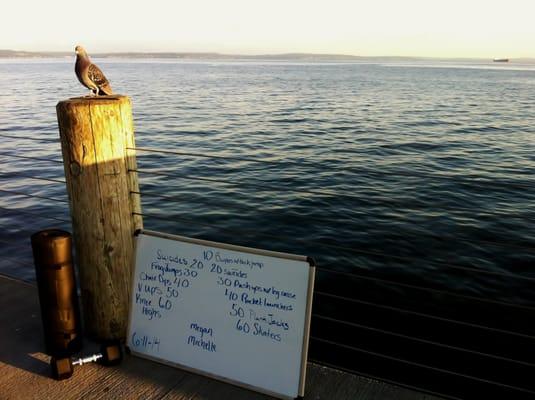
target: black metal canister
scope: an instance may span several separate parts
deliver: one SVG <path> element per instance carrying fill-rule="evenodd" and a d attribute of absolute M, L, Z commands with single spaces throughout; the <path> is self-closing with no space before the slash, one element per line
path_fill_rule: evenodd
<path fill-rule="evenodd" d="M 47 354 L 56 357 L 66 357 L 81 350 L 82 344 L 81 324 L 75 275 L 72 259 L 72 239 L 70 233 L 59 229 L 48 229 L 36 233 L 31 236 L 32 247 L 38 287 L 46 350 Z"/>

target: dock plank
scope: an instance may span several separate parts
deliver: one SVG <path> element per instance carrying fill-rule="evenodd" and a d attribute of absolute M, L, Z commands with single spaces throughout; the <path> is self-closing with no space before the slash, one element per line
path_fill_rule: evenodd
<path fill-rule="evenodd" d="M 0 276 L 0 301 L 3 311 L 0 316 L 0 400 L 30 399 L 144 399 L 167 400 L 267 400 L 271 397 L 181 370 L 128 355 L 120 366 L 107 368 L 96 364 L 90 364 L 76 368 L 72 378 L 58 382 L 50 378 L 49 358 L 44 352 L 44 342 L 36 287 L 30 284 Z M 322 399 L 335 400 L 349 399 L 362 400 L 437 400 L 440 398 L 314 364 L 309 363 L 305 399 L 318 400 Z M 86 341 L 84 348 L 84 354 L 96 350 L 96 344 Z"/>

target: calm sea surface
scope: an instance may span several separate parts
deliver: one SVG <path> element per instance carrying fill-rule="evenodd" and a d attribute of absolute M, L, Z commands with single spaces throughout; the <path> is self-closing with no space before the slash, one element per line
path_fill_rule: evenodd
<path fill-rule="evenodd" d="M 145 228 L 172 233 L 313 256 L 321 267 L 358 274 L 360 279 L 319 271 L 317 289 L 322 291 L 459 319 L 459 309 L 473 310 L 466 320 L 511 327 L 506 306 L 495 303 L 474 302 L 467 297 L 450 297 L 445 292 L 529 306 L 535 302 L 535 111 L 535 65 L 458 64 L 388 64 L 124 61 L 96 60 L 108 77 L 115 91 L 133 98 L 137 147 L 192 153 L 181 155 L 138 151 Z M 63 179 L 63 166 L 51 160 L 61 160 L 55 109 L 58 100 L 86 94 L 74 76 L 72 59 L 47 61 L 0 61 L 0 273 L 34 280 L 29 235 L 40 229 L 57 226 L 71 230 L 67 222 L 42 217 L 69 219 L 64 183 L 31 178 Z M 346 320 L 353 312 L 320 301 L 316 309 Z M 515 321 L 519 328 L 534 331 L 531 323 Z M 44 161 L 20 157 L 39 157 Z"/>

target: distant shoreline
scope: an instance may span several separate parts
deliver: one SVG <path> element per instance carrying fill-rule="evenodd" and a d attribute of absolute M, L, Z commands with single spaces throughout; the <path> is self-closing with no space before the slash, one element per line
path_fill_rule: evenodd
<path fill-rule="evenodd" d="M 254 55 L 227 54 L 207 52 L 110 52 L 106 53 L 94 53 L 91 57 L 98 58 L 152 59 L 221 60 L 249 60 L 292 61 L 323 62 L 327 61 L 336 62 L 383 62 L 387 61 L 394 62 L 434 61 L 465 62 L 492 62 L 493 58 L 458 58 L 387 56 L 361 56 L 334 54 L 291 53 Z M 37 52 L 10 50 L 0 50 L 0 58 L 18 58 L 25 59 L 48 58 L 70 58 L 74 57 L 74 52 Z M 516 63 L 535 63 L 535 58 L 511 58 L 509 62 Z"/>

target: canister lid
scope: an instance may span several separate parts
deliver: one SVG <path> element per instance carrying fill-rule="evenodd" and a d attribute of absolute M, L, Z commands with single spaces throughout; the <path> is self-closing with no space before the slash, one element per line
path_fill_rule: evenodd
<path fill-rule="evenodd" d="M 47 229 L 36 233 L 31 236 L 31 240 L 35 264 L 43 267 L 54 266 L 72 262 L 72 238 L 70 233 L 66 231 L 58 229 Z"/>

